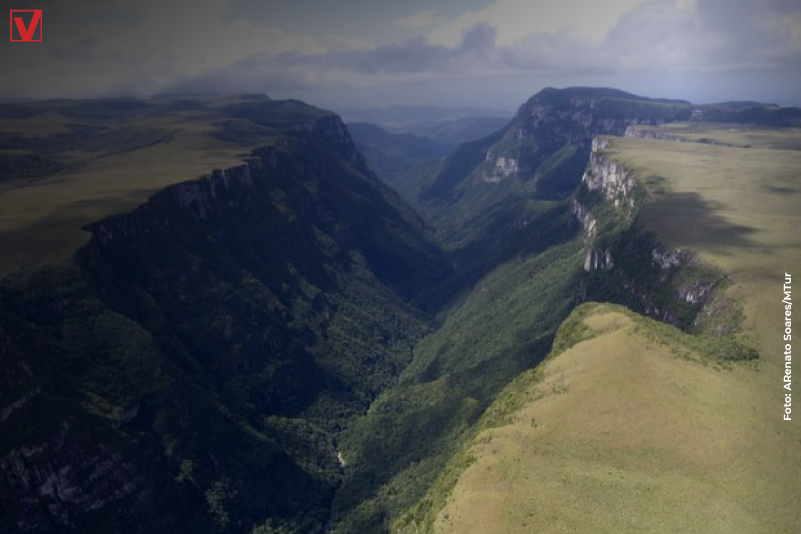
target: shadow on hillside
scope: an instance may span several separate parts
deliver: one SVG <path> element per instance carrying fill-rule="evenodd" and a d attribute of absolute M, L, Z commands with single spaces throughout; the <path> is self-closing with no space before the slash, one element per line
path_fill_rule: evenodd
<path fill-rule="evenodd" d="M 580 225 L 570 213 L 568 204 L 564 202 L 538 214 L 526 214 L 522 203 L 511 208 L 507 206 L 493 206 L 476 217 L 473 224 L 478 228 L 476 235 L 463 246 L 450 252 L 449 256 L 456 273 L 448 280 L 439 286 L 430 300 L 423 305 L 428 311 L 440 309 L 471 290 L 479 281 L 497 267 L 516 258 L 520 260 L 532 254 L 539 254 L 552 247 L 574 238 L 579 231 Z"/>
<path fill-rule="evenodd" d="M 668 242 L 675 246 L 700 250 L 708 249 L 724 255 L 731 254 L 726 248 L 735 247 L 759 247 L 760 243 L 754 241 L 751 237 L 757 230 L 751 227 L 730 222 L 722 213 L 726 206 L 722 203 L 706 201 L 699 194 L 692 192 L 668 193 L 661 196 L 643 210 L 642 216 L 647 225 Z"/>
<path fill-rule="evenodd" d="M 798 192 L 798 188 L 791 187 L 779 186 L 767 184 L 762 184 L 760 188 L 770 193 L 783 194 L 793 194 Z"/>

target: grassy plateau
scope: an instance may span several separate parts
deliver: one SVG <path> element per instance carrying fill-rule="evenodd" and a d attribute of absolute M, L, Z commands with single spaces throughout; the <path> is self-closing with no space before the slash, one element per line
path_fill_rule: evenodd
<path fill-rule="evenodd" d="M 23 265 L 52 262 L 67 258 L 90 237 L 81 229 L 84 225 L 114 214 L 127 212 L 144 203 L 149 196 L 169 185 L 195 179 L 212 171 L 239 165 L 252 148 L 269 144 L 285 124 L 277 124 L 272 128 L 240 118 L 237 106 L 247 106 L 251 99 L 231 97 L 201 98 L 189 100 L 157 99 L 146 101 L 112 99 L 105 101 L 59 101 L 31 104 L 31 116 L 0 118 L 0 163 L 17 158 L 45 156 L 49 165 L 33 169 L 30 160 L 0 174 L 0 276 Z M 280 104 L 291 108 L 291 102 Z"/>

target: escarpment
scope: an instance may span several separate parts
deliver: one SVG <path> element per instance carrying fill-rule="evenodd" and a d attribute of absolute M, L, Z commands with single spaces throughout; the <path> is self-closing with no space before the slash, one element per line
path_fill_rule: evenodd
<path fill-rule="evenodd" d="M 670 133 L 657 129 L 639 127 L 635 125 L 627 127 L 624 133 L 624 136 L 637 138 L 671 142 L 689 142 L 688 138 L 684 136 Z"/>
<path fill-rule="evenodd" d="M 609 146 L 609 139 L 593 138 L 588 167 L 582 178 L 582 182 L 590 192 L 600 192 L 607 202 L 611 202 L 619 213 L 628 217 L 633 213 L 634 205 L 634 199 L 632 193 L 636 183 L 631 171 L 621 164 L 609 159 L 602 154 L 602 150 Z"/>
<path fill-rule="evenodd" d="M 699 261 L 692 252 L 667 247 L 640 222 L 638 215 L 643 203 L 647 201 L 647 192 L 634 171 L 607 155 L 604 151 L 613 145 L 614 137 L 594 138 L 587 169 L 582 178 L 582 183 L 572 203 L 572 212 L 584 229 L 587 250 L 583 268 L 589 278 L 585 298 L 619 303 L 657 319 L 687 329 L 701 328 L 702 311 L 713 299 L 720 297 L 728 282 L 728 276 Z M 703 324 L 704 329 L 722 333 L 720 325 Z"/>
<path fill-rule="evenodd" d="M 464 214 L 479 214 L 507 210 L 510 196 L 540 200 L 559 200 L 569 198 L 579 184 L 594 138 L 605 135 L 622 135 L 632 125 L 656 125 L 690 117 L 690 105 L 682 102 L 660 102 L 610 89 L 577 87 L 558 90 L 550 88 L 544 89 L 522 104 L 515 116 L 506 127 L 486 137 L 463 145 L 442 161 L 439 167 L 422 187 L 419 198 L 422 209 L 434 221 L 455 234 L 465 226 L 476 222 Z M 521 213 L 512 218 L 525 218 Z M 619 186 L 626 187 L 625 179 Z"/>
<path fill-rule="evenodd" d="M 0 282 L 0 353 L 5 371 L 0 397 L 0 530 L 14 532 L 250 532 L 261 525 L 304 532 L 324 531 L 333 494 L 343 476 L 336 445 L 342 430 L 396 379 L 409 360 L 413 343 L 431 328 L 430 320 L 409 301 L 448 274 L 450 269 L 439 249 L 426 238 L 421 221 L 369 171 L 338 117 L 294 122 L 288 135 L 252 152 L 243 164 L 162 189 L 133 211 L 107 217 L 84 227 L 93 236 L 69 264 L 26 268 Z"/>

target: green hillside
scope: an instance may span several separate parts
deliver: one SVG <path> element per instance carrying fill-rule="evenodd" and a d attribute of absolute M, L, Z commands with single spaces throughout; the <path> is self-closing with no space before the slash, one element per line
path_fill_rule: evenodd
<path fill-rule="evenodd" d="M 686 103 L 667 103 L 630 96 L 624 103 L 609 104 L 611 116 L 587 121 L 590 109 L 600 108 L 607 98 L 627 95 L 616 91 L 577 88 L 560 91 L 545 90 L 525 104 L 511 125 L 530 125 L 524 137 L 516 140 L 514 130 L 502 130 L 490 138 L 463 145 L 447 158 L 437 179 L 444 189 L 426 212 L 453 262 L 456 273 L 440 286 L 439 303 L 445 302 L 438 329 L 415 346 L 414 358 L 396 385 L 380 395 L 366 416 L 348 432 L 342 448 L 348 461 L 345 481 L 335 500 L 334 532 L 383 532 L 420 499 L 464 442 L 472 437 L 475 424 L 500 391 L 520 373 L 535 366 L 548 355 L 556 328 L 577 304 L 595 294 L 620 303 L 632 298 L 626 279 L 611 278 L 598 287 L 596 277 L 584 269 L 589 247 L 572 205 L 581 197 L 600 219 L 609 210 L 595 192 L 573 193 L 585 169 L 593 132 L 624 131 L 631 123 L 690 111 Z M 496 182 L 477 182 L 486 160 L 482 146 L 496 147 L 508 142 L 513 146 L 546 144 L 557 152 L 532 170 L 533 178 L 514 173 Z M 678 277 L 648 279 L 648 291 L 642 295 L 643 306 L 661 294 L 660 309 L 693 322 L 701 305 L 687 303 L 676 296 Z M 631 221 L 619 221 L 616 214 L 608 213 L 608 236 L 617 240 L 622 248 L 640 250 Z M 562 198 L 542 198 L 535 177 L 547 174 L 572 192 Z M 653 276 L 651 267 L 631 268 L 643 280 Z M 645 118 L 638 118 L 636 112 L 646 110 Z"/>
<path fill-rule="evenodd" d="M 451 151 L 450 147 L 421 136 L 408 133 L 391 133 L 375 125 L 367 123 L 349 123 L 347 126 L 356 146 L 369 162 L 380 179 L 395 190 L 410 204 L 415 205 L 421 181 L 431 167 L 441 158 L 445 156 Z"/>
<path fill-rule="evenodd" d="M 187 181 L 182 173 L 171 177 L 146 146 L 130 146 L 102 183 L 91 178 L 116 156 L 79 151 L 82 169 L 39 177 L 34 183 L 21 176 L 7 180 L 3 201 L 34 186 L 43 212 L 62 209 L 62 189 L 75 192 L 70 201 L 92 206 L 71 219 L 56 221 L 37 212 L 6 216 L 7 234 L 20 241 L 37 238 L 48 251 L 64 238 L 78 249 L 47 264 L 24 265 L 43 258 L 22 249 L 19 263 L 0 282 L 0 342 L 2 361 L 0 456 L 0 531 L 184 532 L 323 531 L 343 472 L 337 453 L 341 433 L 408 364 L 413 344 L 431 328 L 431 319 L 410 304 L 416 296 L 450 272 L 439 250 L 426 239 L 420 219 L 369 171 L 338 117 L 300 103 L 248 99 L 238 102 L 202 103 L 203 118 L 192 148 L 181 144 L 189 134 L 182 129 L 156 147 L 171 151 L 170 164 L 176 166 L 205 144 L 226 147 L 218 138 L 247 132 L 259 139 L 239 141 L 238 150 L 257 140 L 261 147 L 244 153 L 237 165 Z M 92 102 L 72 102 L 58 108 L 83 120 L 111 121 L 116 112 L 136 129 L 154 113 L 159 121 L 176 121 L 169 103 L 127 102 L 122 111 Z M 50 133 L 26 138 L 26 150 L 35 152 L 39 143 L 53 143 Z M 55 158 L 72 157 L 54 149 Z M 154 187 L 157 191 L 134 205 Z"/>
<path fill-rule="evenodd" d="M 727 282 L 718 286 L 688 329 L 700 332 L 692 336 L 611 305 L 583 305 L 563 323 L 546 364 L 521 375 L 499 396 L 481 420 L 472 441 L 457 454 L 422 501 L 394 525 L 401 532 L 646 532 L 796 532 L 801 525 L 794 503 L 799 492 L 797 446 L 801 433 L 796 423 L 784 421 L 783 287 L 785 275 L 801 265 L 801 243 L 789 229 L 797 225 L 799 134 L 797 130 L 695 123 L 631 130 L 632 137 L 607 138 L 596 154 L 603 162 L 620 163 L 634 175 L 646 195 L 639 210 L 639 226 L 654 232 L 662 245 L 696 253 L 688 268 L 701 262 L 726 274 Z M 622 279 L 630 289 L 638 286 L 630 260 L 611 247 L 614 267 L 590 273 L 596 281 Z M 594 247 L 607 246 L 603 229 L 592 241 Z M 670 281 L 673 266 L 662 265 L 663 277 Z M 657 140 L 653 132 L 670 134 L 669 140 Z"/>
<path fill-rule="evenodd" d="M 422 508 L 398 527 L 401 532 L 714 532 L 795 532 L 801 519 L 792 504 L 798 488 L 797 477 L 785 466 L 794 465 L 797 434 L 774 415 L 776 401 L 761 394 L 753 383 L 761 368 L 755 364 L 720 365 L 698 351 L 695 339 L 613 305 L 586 305 L 577 309 L 560 332 L 561 352 L 553 354 L 543 366 L 520 377 L 496 401 L 481 422 L 479 433 L 450 466 L 464 466 L 440 480 L 430 495 L 432 508 Z"/>

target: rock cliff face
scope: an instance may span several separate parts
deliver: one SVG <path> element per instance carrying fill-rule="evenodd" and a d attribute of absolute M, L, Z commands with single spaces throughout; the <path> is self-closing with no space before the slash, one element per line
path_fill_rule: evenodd
<path fill-rule="evenodd" d="M 604 271 L 609 271 L 613 269 L 615 265 L 610 250 L 605 248 L 597 249 L 592 247 L 587 253 L 584 263 L 584 270 L 587 272 L 603 270 Z"/>
<path fill-rule="evenodd" d="M 596 237 L 598 228 L 597 220 L 593 215 L 589 207 L 588 207 L 577 199 L 573 199 L 571 203 L 571 212 L 578 220 L 582 224 L 587 240 L 591 242 Z"/>
<path fill-rule="evenodd" d="M 636 127 L 638 126 L 631 126 L 626 128 L 624 135 L 627 137 L 673 142 L 686 142 L 690 141 L 686 137 L 655 129 Z"/>
<path fill-rule="evenodd" d="M 549 88 L 539 92 L 522 105 L 508 126 L 489 136 L 462 146 L 446 158 L 438 170 L 423 187 L 420 196 L 422 208 L 435 216 L 439 212 L 449 211 L 449 223 L 459 227 L 465 222 L 454 217 L 453 213 L 487 212 L 505 209 L 511 197 L 556 200 L 568 198 L 579 184 L 594 137 L 606 135 L 623 135 L 629 126 L 642 124 L 653 125 L 690 117 L 690 105 L 679 102 L 657 102 L 620 91 L 601 88 L 570 88 L 558 90 Z M 614 169 L 602 169 L 598 160 L 592 180 L 603 180 L 615 174 Z M 619 189 L 627 187 L 630 183 L 624 177 L 616 184 Z M 508 218 L 515 219 L 523 216 L 517 213 Z M 608 189 L 608 194 L 617 194 L 617 190 Z"/>
<path fill-rule="evenodd" d="M 562 90 L 546 89 L 534 96 L 521 107 L 502 141 L 488 151 L 488 158 L 498 171 L 490 175 L 496 177 L 493 184 L 518 172 L 534 174 L 538 165 L 547 158 L 538 159 L 524 156 L 533 151 L 524 149 L 526 144 L 533 144 L 541 150 L 550 151 L 566 145 L 576 145 L 586 150 L 597 136 L 608 135 L 622 135 L 633 125 L 656 125 L 688 115 L 681 105 L 674 109 L 648 108 L 648 100 L 618 91 L 600 89 L 575 88 Z M 632 105 L 637 102 L 643 105 Z"/>
<path fill-rule="evenodd" d="M 588 170 L 583 174 L 582 181 L 591 192 L 597 191 L 601 193 L 607 201 L 612 203 L 619 212 L 631 213 L 634 208 L 634 200 L 631 195 L 636 183 L 631 172 L 621 164 L 610 160 L 602 155 L 602 150 L 608 146 L 609 141 L 602 138 L 595 138 L 592 142 L 592 149 L 590 155 Z"/>
<path fill-rule="evenodd" d="M 234 185 L 247 188 L 253 186 L 251 163 L 222 170 L 215 170 L 210 176 L 170 186 L 158 193 L 148 202 L 130 214 L 113 215 L 95 223 L 87 225 L 84 229 L 91 233 L 94 239 L 93 245 L 102 249 L 116 240 L 122 241 L 140 238 L 149 234 L 159 232 L 169 227 L 172 214 L 176 211 L 190 214 L 194 220 L 203 221 L 214 212 L 238 207 L 238 201 L 234 198 L 229 198 L 219 201 L 230 194 Z M 265 155 L 264 162 L 272 166 L 276 165 L 275 153 L 271 152 Z"/>
<path fill-rule="evenodd" d="M 0 281 L 0 526 L 2 532 L 226 532 L 250 534 L 259 525 L 301 532 L 323 532 L 333 493 L 343 476 L 336 445 L 338 433 L 396 378 L 410 356 L 412 343 L 428 329 L 425 317 L 408 303 L 417 293 L 437 283 L 450 269 L 438 248 L 426 239 L 420 220 L 369 171 L 338 117 L 293 122 L 291 134 L 271 146 L 255 150 L 245 164 L 163 189 L 134 211 L 105 218 L 85 227 L 93 236 L 70 265 L 36 268 Z"/>
<path fill-rule="evenodd" d="M 635 203 L 632 192 L 637 184 L 632 172 L 619 163 L 610 160 L 603 155 L 602 151 L 609 146 L 610 141 L 606 138 L 593 138 L 588 167 L 582 177 L 583 188 L 589 193 L 597 193 L 606 202 L 614 207 L 615 218 L 622 220 L 624 224 L 630 224 L 635 213 Z M 584 262 L 584 270 L 588 272 L 598 270 L 610 270 L 615 266 L 610 249 L 605 247 L 597 248 L 594 243 L 599 231 L 598 220 L 593 214 L 591 208 L 578 198 L 572 200 L 572 212 L 582 224 L 587 240 L 591 245 Z"/>
<path fill-rule="evenodd" d="M 589 145 L 594 137 L 605 135 L 623 135 L 629 126 L 640 124 L 657 125 L 669 121 L 689 117 L 689 112 L 684 105 L 679 104 L 674 108 L 649 107 L 649 100 L 623 92 L 609 89 L 571 88 L 563 90 L 545 89 L 534 96 L 521 107 L 518 113 L 518 120 L 511 135 L 518 139 L 524 139 L 531 136 L 536 136 L 538 132 L 550 132 L 554 143 L 569 143 Z"/>
<path fill-rule="evenodd" d="M 702 309 L 716 296 L 716 290 L 726 282 L 721 274 L 697 261 L 690 252 L 664 247 L 655 235 L 643 229 L 637 219 L 640 198 L 644 194 L 633 172 L 605 155 L 603 151 L 615 142 L 613 138 L 603 137 L 594 139 L 587 169 L 582 178 L 582 186 L 572 202 L 572 212 L 583 227 L 588 248 L 584 263 L 584 271 L 590 275 L 589 298 L 618 302 L 660 320 L 687 328 L 698 327 Z"/>
<path fill-rule="evenodd" d="M 70 529 L 77 529 L 83 516 L 120 503 L 147 503 L 155 490 L 136 465 L 125 459 L 122 454 L 101 443 L 96 443 L 88 451 L 82 442 L 82 438 L 71 434 L 88 430 L 69 418 L 62 420 L 52 438 L 35 446 L 19 447 L 0 460 L 0 470 L 4 475 L 6 486 L 22 497 L 16 505 L 22 510 L 16 526 L 19 531 L 45 531 L 56 525 Z M 46 503 L 47 519 L 37 515 L 37 509 Z"/>
<path fill-rule="evenodd" d="M 488 151 L 486 159 L 491 164 L 490 168 L 482 173 L 480 180 L 485 183 L 498 183 L 504 179 L 509 177 L 515 173 L 519 172 L 520 167 L 517 159 L 513 157 L 499 156 L 495 157 Z"/>
<path fill-rule="evenodd" d="M 292 128 L 297 132 L 309 132 L 320 136 L 343 152 L 351 161 L 363 163 L 363 158 L 356 148 L 346 126 L 338 115 L 328 115 L 317 119 L 309 119 L 296 122 Z"/>

